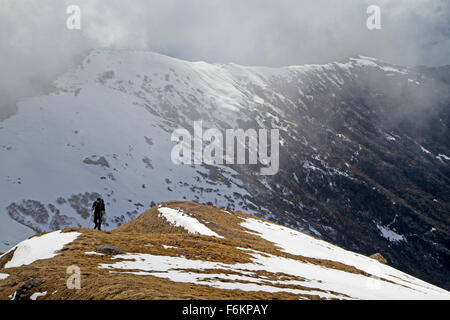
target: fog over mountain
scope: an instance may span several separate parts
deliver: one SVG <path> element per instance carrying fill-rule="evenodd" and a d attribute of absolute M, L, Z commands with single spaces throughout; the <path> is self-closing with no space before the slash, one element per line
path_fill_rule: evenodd
<path fill-rule="evenodd" d="M 0 87 L 2 99 L 0 103 L 0 119 L 14 111 L 16 99 L 45 92 L 54 77 L 65 71 L 77 55 L 91 49 L 99 47 L 121 49 L 148 50 L 187 60 L 220 63 L 232 62 L 247 65 L 282 66 L 309 63 L 326 63 L 357 54 L 371 56 L 402 65 L 421 65 L 436 66 L 449 64 L 450 50 L 449 24 L 450 5 L 448 1 L 403 0 L 397 1 L 364 0 L 336 1 L 328 0 L 308 1 L 286 0 L 279 1 L 265 0 L 230 1 L 172 0 L 133 1 L 133 5 L 123 0 L 104 1 L 98 0 L 64 0 L 22 1 L 0 0 Z M 81 30 L 67 30 L 66 25 L 67 5 L 79 5 L 81 10 Z M 367 7 L 374 4 L 381 7 L 381 30 L 370 30 L 366 29 Z"/>

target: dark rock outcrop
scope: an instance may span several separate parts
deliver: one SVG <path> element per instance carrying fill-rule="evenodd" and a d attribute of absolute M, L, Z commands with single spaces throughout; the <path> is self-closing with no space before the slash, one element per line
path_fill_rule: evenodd
<path fill-rule="evenodd" d="M 96 250 L 99 252 L 110 255 L 116 255 L 125 253 L 122 250 L 115 246 L 111 245 L 98 245 L 97 247 L 96 245 Z"/>

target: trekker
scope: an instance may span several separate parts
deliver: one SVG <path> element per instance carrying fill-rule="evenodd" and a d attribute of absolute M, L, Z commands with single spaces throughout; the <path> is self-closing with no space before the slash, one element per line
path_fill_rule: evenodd
<path fill-rule="evenodd" d="M 94 222 L 95 224 L 94 229 L 102 230 L 101 229 L 101 227 L 102 219 L 105 213 L 105 205 L 103 199 L 99 198 L 97 198 L 96 202 L 95 200 L 92 206 L 92 210 L 94 211 Z"/>

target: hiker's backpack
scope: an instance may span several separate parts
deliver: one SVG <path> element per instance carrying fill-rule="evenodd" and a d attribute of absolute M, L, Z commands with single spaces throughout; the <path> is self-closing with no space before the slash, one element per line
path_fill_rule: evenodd
<path fill-rule="evenodd" d="M 105 204 L 103 199 L 100 199 L 100 207 L 101 211 L 105 211 Z"/>

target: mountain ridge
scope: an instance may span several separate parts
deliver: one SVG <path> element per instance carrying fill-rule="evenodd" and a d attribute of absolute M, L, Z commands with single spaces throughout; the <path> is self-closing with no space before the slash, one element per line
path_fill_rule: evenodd
<path fill-rule="evenodd" d="M 111 229 L 132 220 L 144 206 L 174 198 L 197 201 L 249 212 L 364 254 L 382 252 L 397 268 L 448 288 L 449 194 L 449 103 L 448 84 L 442 82 L 446 71 L 400 67 L 362 56 L 329 64 L 273 68 L 191 62 L 143 52 L 120 52 L 95 50 L 83 57 L 77 67 L 66 73 L 55 82 L 55 91 L 43 96 L 20 101 L 18 114 L 0 123 L 0 154 L 2 158 L 0 188 L 5 191 L 0 198 L 1 232 L 0 250 L 4 251 L 35 232 L 50 231 L 73 226 L 88 227 L 90 203 L 100 194 L 107 202 L 107 227 Z M 272 177 L 256 176 L 254 167 L 242 165 L 218 166 L 211 165 L 175 166 L 170 163 L 170 132 L 179 127 L 191 129 L 194 121 L 201 119 L 206 126 L 224 130 L 230 128 L 275 128 L 280 130 L 280 172 Z"/>
<path fill-rule="evenodd" d="M 0 281 L 0 299 L 124 299 L 450 299 L 449 292 L 412 277 L 370 258 L 353 253 L 299 232 L 241 212 L 212 207 L 192 202 L 171 201 L 152 207 L 135 219 L 113 231 L 102 231 L 74 228 L 38 235 L 24 241 L 0 257 L 0 275 L 4 275 Z M 80 269 L 80 289 L 70 289 L 67 285 L 71 273 L 64 272 L 68 267 Z M 125 251 L 112 254 L 101 249 L 104 244 Z"/>

